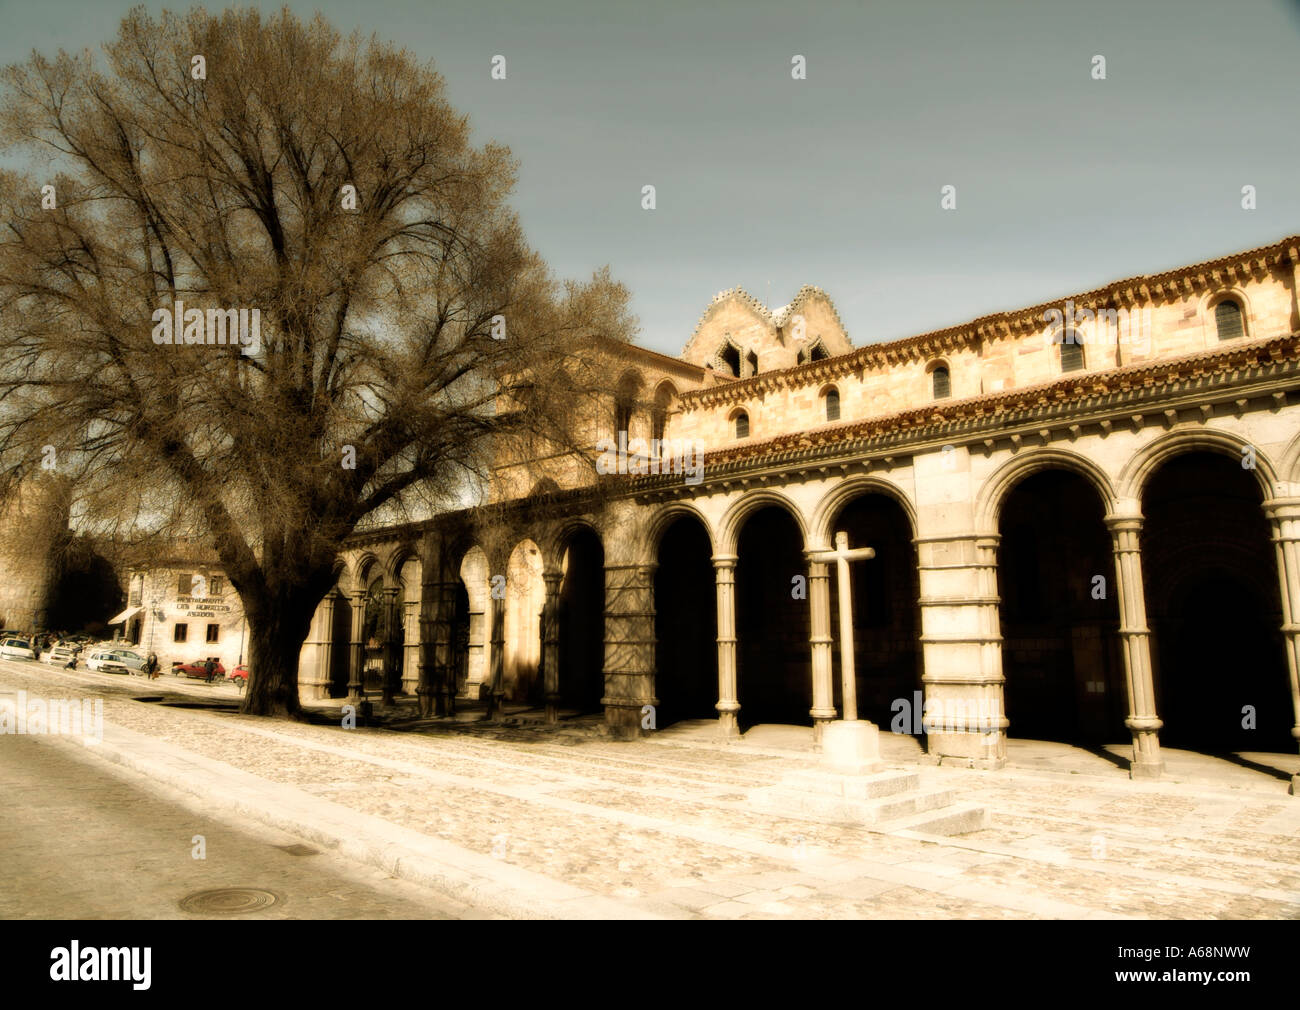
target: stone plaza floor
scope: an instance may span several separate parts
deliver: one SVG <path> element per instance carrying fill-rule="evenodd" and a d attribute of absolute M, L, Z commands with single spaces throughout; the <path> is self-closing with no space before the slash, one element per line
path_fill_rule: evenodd
<path fill-rule="evenodd" d="M 0 661 L 0 694 L 104 698 L 105 742 L 84 748 L 89 759 L 113 761 L 146 780 L 191 794 L 204 814 L 236 825 L 258 821 L 441 892 L 482 914 L 519 915 L 742 918 L 1300 918 L 1300 798 L 1287 795 L 1289 776 L 1300 768 L 1297 755 L 1245 754 L 1224 758 L 1166 750 L 1168 776 L 1155 782 L 1129 780 L 1119 746 L 1092 751 L 1055 742 L 1011 741 L 1005 770 L 983 771 L 927 765 L 915 738 L 882 733 L 884 759 L 989 810 L 988 827 L 956 837 L 828 823 L 754 807 L 749 794 L 813 763 L 810 729 L 760 725 L 734 745 L 718 741 L 710 724 L 678 724 L 631 744 L 609 741 L 598 719 L 565 720 L 555 727 L 404 719 L 383 728 L 276 722 L 237 715 L 233 688 L 59 671 L 28 663 Z M 41 747 L 82 746 L 50 738 Z"/>

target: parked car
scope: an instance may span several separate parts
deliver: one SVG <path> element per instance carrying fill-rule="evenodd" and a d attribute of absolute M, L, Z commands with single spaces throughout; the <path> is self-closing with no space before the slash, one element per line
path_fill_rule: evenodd
<path fill-rule="evenodd" d="M 54 646 L 42 655 L 41 661 L 54 666 L 63 667 L 78 655 L 79 650 L 61 643 Z"/>
<path fill-rule="evenodd" d="M 195 679 L 206 679 L 208 675 L 206 668 L 206 660 L 199 660 L 189 663 L 173 663 L 173 674 L 180 675 Z M 215 661 L 213 679 L 224 679 L 226 674 L 225 666 L 219 661 Z"/>
<path fill-rule="evenodd" d="M 36 656 L 35 652 L 28 640 L 16 637 L 7 637 L 0 640 L 0 658 L 13 659 L 23 659 L 34 660 Z"/>
<path fill-rule="evenodd" d="M 94 671 L 118 674 L 142 674 L 145 660 L 137 654 L 125 650 L 97 648 L 92 650 L 86 660 L 87 668 Z"/>
<path fill-rule="evenodd" d="M 229 680 L 233 682 L 241 689 L 247 686 L 249 672 L 249 668 L 247 664 L 241 663 L 232 670 L 229 676 Z"/>

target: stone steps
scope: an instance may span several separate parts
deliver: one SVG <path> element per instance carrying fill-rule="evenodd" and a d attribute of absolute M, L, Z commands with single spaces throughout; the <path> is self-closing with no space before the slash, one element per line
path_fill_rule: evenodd
<path fill-rule="evenodd" d="M 751 803 L 760 810 L 822 821 L 856 824 L 880 830 L 948 835 L 980 830 L 988 825 L 986 808 L 976 804 L 958 803 L 959 789 L 947 787 L 921 788 L 919 773 L 906 771 L 886 771 L 867 774 L 847 774 L 814 770 L 793 773 L 784 777 L 779 785 L 754 789 L 749 793 Z"/>

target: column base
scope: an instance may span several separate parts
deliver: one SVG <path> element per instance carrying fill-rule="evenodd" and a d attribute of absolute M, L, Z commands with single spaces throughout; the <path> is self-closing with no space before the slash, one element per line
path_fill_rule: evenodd
<path fill-rule="evenodd" d="M 846 721 L 838 720 L 828 723 L 824 728 L 822 740 L 822 765 L 831 771 L 843 774 L 870 774 L 881 770 L 885 764 L 880 760 L 879 739 L 879 730 L 873 723 L 864 720 Z"/>
<path fill-rule="evenodd" d="M 1164 770 L 1163 762 L 1154 763 L 1148 762 L 1133 762 L 1130 766 L 1129 773 L 1131 779 L 1158 779 L 1162 777 Z"/>
<path fill-rule="evenodd" d="M 718 719 L 719 736 L 725 741 L 733 741 L 739 739 L 740 735 L 738 723 L 738 711 L 720 711 Z"/>

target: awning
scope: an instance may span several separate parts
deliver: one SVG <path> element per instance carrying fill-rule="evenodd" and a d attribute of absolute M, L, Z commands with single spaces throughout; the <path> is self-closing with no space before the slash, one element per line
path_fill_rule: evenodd
<path fill-rule="evenodd" d="M 122 624 L 130 620 L 143 611 L 143 607 L 130 607 L 119 614 L 107 623 L 111 625 Z"/>

